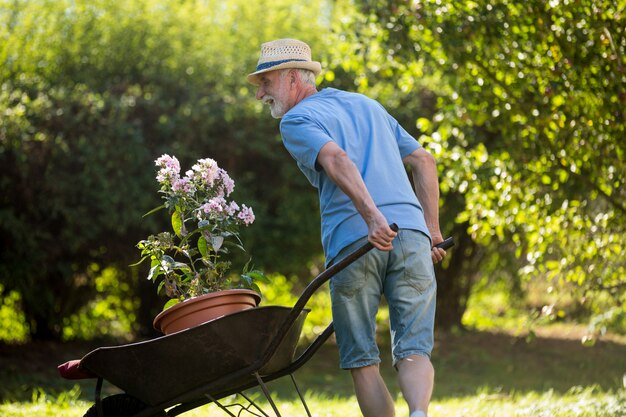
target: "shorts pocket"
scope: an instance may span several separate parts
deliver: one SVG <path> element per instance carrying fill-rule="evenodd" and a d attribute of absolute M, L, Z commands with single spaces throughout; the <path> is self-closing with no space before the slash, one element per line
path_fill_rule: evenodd
<path fill-rule="evenodd" d="M 434 268 L 432 260 L 429 239 L 420 233 L 416 232 L 409 235 L 411 238 L 401 240 L 404 265 L 404 276 L 406 283 L 410 285 L 420 293 L 423 293 L 433 285 L 435 279 Z"/>
<path fill-rule="evenodd" d="M 408 283 L 420 293 L 424 292 L 432 286 L 434 281 L 434 272 L 426 272 L 433 269 L 431 257 L 429 257 L 426 262 L 422 259 L 424 256 L 412 256 L 406 263 L 405 274 L 405 278 Z"/>
<path fill-rule="evenodd" d="M 365 282 L 367 261 L 368 256 L 366 255 L 352 264 L 344 270 L 340 272 L 331 279 L 330 286 L 331 293 L 335 299 L 352 297 L 361 290 Z"/>

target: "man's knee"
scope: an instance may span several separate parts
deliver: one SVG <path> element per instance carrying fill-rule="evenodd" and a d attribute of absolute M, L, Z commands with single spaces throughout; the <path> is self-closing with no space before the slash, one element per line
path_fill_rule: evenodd
<path fill-rule="evenodd" d="M 428 356 L 414 354 L 406 357 L 397 362 L 396 369 L 400 370 L 402 368 L 417 368 L 425 372 L 431 373 L 434 375 L 435 370 L 433 365 Z"/>
<path fill-rule="evenodd" d="M 351 369 L 351 372 L 355 387 L 357 397 L 362 413 L 366 417 L 395 417 L 395 406 L 390 394 L 380 374 L 378 365 L 371 365 L 363 367 Z"/>

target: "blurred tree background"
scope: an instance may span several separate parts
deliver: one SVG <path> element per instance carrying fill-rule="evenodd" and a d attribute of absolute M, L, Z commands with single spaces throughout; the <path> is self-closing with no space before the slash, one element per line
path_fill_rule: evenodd
<path fill-rule="evenodd" d="M 441 223 L 445 233 L 454 235 L 458 244 L 439 271 L 439 327 L 479 326 L 490 318 L 518 315 L 531 320 L 575 320 L 590 324 L 590 340 L 607 329 L 626 330 L 626 263 L 621 241 L 626 231 L 625 153 L 626 83 L 626 9 L 619 1 L 399 1 L 315 1 L 289 2 L 128 0 L 49 1 L 0 0 L 0 293 L 2 297 L 0 339 L 8 340 L 92 338 L 107 335 L 133 337 L 148 334 L 152 318 L 163 304 L 141 270 L 127 267 L 139 258 L 135 242 L 164 227 L 159 216 L 141 217 L 159 203 L 153 161 L 164 152 L 178 156 L 184 169 L 200 157 L 214 158 L 236 180 L 235 199 L 253 207 L 258 220 L 241 235 L 256 265 L 297 291 L 322 265 L 317 197 L 280 143 L 277 121 L 254 98 L 254 91 L 244 77 L 255 68 L 261 42 L 290 36 L 307 41 L 324 68 L 319 85 L 362 92 L 378 100 L 438 158 L 442 193 Z"/>

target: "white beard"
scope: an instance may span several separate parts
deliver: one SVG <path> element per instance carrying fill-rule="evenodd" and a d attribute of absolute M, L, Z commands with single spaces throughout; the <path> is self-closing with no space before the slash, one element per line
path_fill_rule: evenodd
<path fill-rule="evenodd" d="M 263 102 L 264 104 L 268 104 L 270 107 L 270 111 L 273 118 L 280 119 L 286 112 L 284 109 L 284 105 L 273 97 L 271 96 L 267 96 L 263 98 Z"/>
<path fill-rule="evenodd" d="M 285 105 L 285 101 L 281 99 L 287 97 L 289 87 L 284 83 L 282 82 L 284 73 L 280 77 L 281 86 L 275 92 L 275 96 L 269 95 L 263 97 L 263 104 L 269 104 L 272 117 L 278 119 L 282 118 L 283 116 L 288 110 Z"/>

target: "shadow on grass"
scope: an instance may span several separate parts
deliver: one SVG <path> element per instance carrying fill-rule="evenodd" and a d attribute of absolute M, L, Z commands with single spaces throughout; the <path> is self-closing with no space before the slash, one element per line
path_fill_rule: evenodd
<path fill-rule="evenodd" d="M 490 391 L 517 392 L 526 392 L 533 391 L 542 392 L 550 390 L 562 394 L 577 386 L 596 386 L 603 390 L 615 390 L 623 387 L 623 377 L 626 372 L 626 345 L 614 342 L 602 341 L 591 347 L 584 347 L 578 339 L 570 339 L 538 337 L 528 343 L 524 338 L 504 334 L 480 332 L 467 332 L 460 335 L 445 334 L 439 336 L 433 360 L 437 371 L 435 397 L 440 399 L 474 394 L 484 388 Z"/>
<path fill-rule="evenodd" d="M 537 338 L 528 344 L 524 339 L 508 335 L 483 332 L 465 332 L 460 334 L 438 334 L 433 359 L 436 372 L 435 400 L 473 395 L 479 392 L 541 392 L 552 390 L 557 393 L 564 393 L 574 386 L 596 386 L 603 390 L 616 390 L 622 387 L 626 366 L 626 345 L 614 342 L 600 342 L 594 347 L 583 347 L 578 340 L 551 338 Z M 34 390 L 40 389 L 52 395 L 69 390 L 76 385 L 80 386 L 82 399 L 92 402 L 95 380 L 67 381 L 58 376 L 55 366 L 67 360 L 79 358 L 93 349 L 108 344 L 82 343 L 61 344 L 49 343 L 33 343 L 25 345 L 0 345 L 0 402 L 30 401 Z M 318 396 L 333 398 L 347 398 L 353 395 L 350 373 L 339 369 L 336 346 L 329 342 L 295 374 L 302 389 Z M 381 371 L 393 395 L 397 395 L 399 391 L 389 356 L 389 347 L 384 344 L 381 348 Z M 281 399 L 290 400 L 296 398 L 296 393 L 287 377 L 270 384 L 270 389 Z"/>
<path fill-rule="evenodd" d="M 432 359 L 436 372 L 433 400 L 463 397 L 481 392 L 497 393 L 502 392 L 510 393 L 543 392 L 552 390 L 563 395 L 573 387 L 587 387 L 594 386 L 604 391 L 623 389 L 623 379 L 626 372 L 626 345 L 614 342 L 602 341 L 591 347 L 584 347 L 579 340 L 556 338 L 536 338 L 530 342 L 523 338 L 501 333 L 477 332 L 463 332 L 459 334 L 438 334 Z M 304 388 L 331 397 L 348 397 L 353 395 L 351 378 L 349 372 L 338 369 L 337 349 L 328 343 L 296 376 Z M 383 345 L 381 349 L 381 373 L 394 397 L 400 393 L 395 371 L 391 365 L 389 345 Z M 277 390 L 280 395 L 289 395 L 288 388 Z"/>

